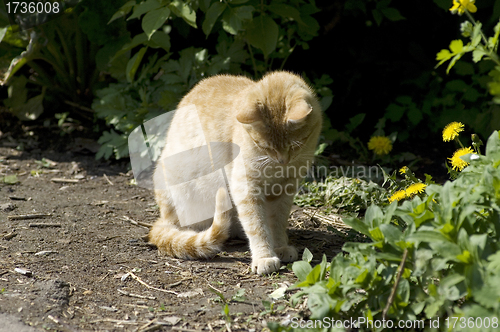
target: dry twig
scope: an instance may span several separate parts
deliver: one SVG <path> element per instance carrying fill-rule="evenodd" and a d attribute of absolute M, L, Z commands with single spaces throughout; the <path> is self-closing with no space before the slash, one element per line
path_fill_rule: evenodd
<path fill-rule="evenodd" d="M 16 235 L 18 234 L 13 231 L 7 234 L 2 237 L 5 240 L 11 240 L 13 237 L 18 236 Z"/>
<path fill-rule="evenodd" d="M 179 331 L 190 332 L 199 332 L 199 330 L 190 329 L 186 328 L 178 327 L 173 326 L 172 329 L 173 330 Z"/>
<path fill-rule="evenodd" d="M 92 321 L 90 321 L 91 324 L 96 323 L 108 322 L 112 323 L 121 324 L 126 325 L 124 324 L 133 325 L 137 325 L 141 323 L 134 321 L 119 320 L 115 319 L 106 318 L 104 319 L 100 319 Z"/>
<path fill-rule="evenodd" d="M 397 288 L 401 278 L 406 260 L 408 252 L 409 251 L 405 248 L 402 259 L 397 271 L 397 276 L 394 284 L 389 297 L 386 305 L 384 309 L 383 308 L 382 317 L 384 321 L 386 318 L 387 313 L 389 310 L 394 300 Z"/>
<path fill-rule="evenodd" d="M 62 225 L 58 223 L 31 223 L 27 226 L 32 227 L 44 228 L 47 227 L 62 227 Z"/>
<path fill-rule="evenodd" d="M 52 178 L 51 180 L 52 182 L 61 183 L 76 183 L 81 182 L 77 179 L 73 179 L 57 178 Z"/>
<path fill-rule="evenodd" d="M 103 173 L 103 176 L 106 181 L 111 185 L 114 185 L 112 181 L 109 179 L 105 173 Z"/>
<path fill-rule="evenodd" d="M 123 219 L 130 222 L 131 223 L 135 225 L 143 226 L 144 227 L 151 228 L 153 224 L 141 222 L 139 220 L 139 222 L 132 219 L 127 216 L 123 216 Z"/>
<path fill-rule="evenodd" d="M 168 293 L 176 295 L 178 295 L 178 293 L 173 291 L 162 289 L 151 286 L 146 283 L 141 279 L 133 273 L 129 271 L 127 271 L 133 279 L 137 281 L 146 287 L 150 289 L 151 289 Z"/>
<path fill-rule="evenodd" d="M 133 297 L 136 298 L 145 299 L 156 300 L 156 297 L 150 296 L 141 295 L 130 293 L 126 291 L 119 289 L 117 289 L 118 292 L 127 296 Z"/>
<path fill-rule="evenodd" d="M 51 216 L 51 214 L 49 213 L 46 213 L 42 214 L 35 214 L 17 215 L 13 215 L 6 217 L 10 220 L 19 220 L 34 219 L 43 218 Z"/>

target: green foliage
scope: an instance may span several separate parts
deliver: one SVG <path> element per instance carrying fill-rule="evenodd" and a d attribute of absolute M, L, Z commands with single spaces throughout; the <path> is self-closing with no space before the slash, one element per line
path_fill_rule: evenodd
<path fill-rule="evenodd" d="M 500 59 L 497 54 L 500 32 L 500 20 L 494 28 L 494 33 L 492 37 L 486 38 L 482 30 L 482 25 L 479 21 L 475 21 L 468 11 L 469 20 L 462 23 L 461 27 L 462 35 L 470 40 L 465 46 L 461 39 L 453 40 L 450 44 L 450 50 L 444 49 L 437 54 L 436 59 L 439 61 L 438 66 L 449 60 L 447 71 L 448 74 L 450 70 L 463 55 L 472 51 L 472 58 L 475 63 L 484 60 L 490 60 L 496 65 L 489 73 L 491 80 L 488 84 L 490 94 L 494 96 L 493 100 L 496 104 L 500 104 Z"/>
<path fill-rule="evenodd" d="M 343 220 L 354 229 L 371 239 L 372 243 L 346 243 L 342 249 L 349 254 L 339 254 L 329 264 L 324 257 L 321 264 L 311 267 L 310 258 L 293 264 L 293 269 L 299 280 L 294 286 L 301 289 L 291 299 L 292 305 L 296 305 L 304 295 L 308 297 L 308 307 L 311 312 L 310 319 L 320 320 L 328 316 L 343 320 L 352 317 L 364 317 L 370 320 L 392 320 L 395 325 L 402 320 L 421 320 L 426 322 L 426 330 L 430 330 L 429 321 L 439 318 L 442 323 L 439 330 L 448 330 L 445 321 L 465 322 L 478 318 L 499 317 L 500 279 L 499 259 L 500 207 L 500 133 L 496 131 L 488 138 L 485 155 L 469 155 L 464 157 L 470 164 L 455 181 L 448 181 L 444 185 L 428 184 L 425 197 L 416 196 L 412 201 L 406 201 L 400 206 L 395 202 L 385 207 L 373 205 L 368 208 L 363 219 L 347 218 Z M 293 326 L 279 327 L 273 325 L 273 330 L 295 330 Z M 498 319 L 495 324 L 480 330 L 497 330 Z M 373 330 L 366 326 L 360 326 L 361 331 Z"/>
<path fill-rule="evenodd" d="M 124 31 L 124 22 L 118 22 L 108 26 L 106 15 L 115 11 L 121 4 L 121 0 L 114 0 L 105 2 L 93 0 L 82 0 L 73 8 L 68 6 L 69 2 L 63 2 L 60 10 L 65 10 L 65 14 L 59 17 L 25 31 L 17 31 L 17 27 L 8 25 L 8 21 L 0 19 L 0 55 L 0 63 L 4 68 L 0 83 L 9 85 L 9 98 L 3 102 L 20 120 L 34 120 L 44 111 L 43 102 L 48 95 L 59 100 L 87 105 L 92 97 L 92 91 L 98 77 L 98 72 L 96 68 L 95 59 L 99 46 L 114 39 L 118 35 Z M 24 66 L 30 67 L 34 74 L 29 75 Z"/>
<path fill-rule="evenodd" d="M 499 106 L 491 104 L 490 100 L 486 98 L 489 80 L 488 73 L 493 68 L 492 63 L 486 62 L 479 63 L 476 67 L 460 59 L 455 65 L 456 78 L 446 81 L 438 73 L 424 72 L 419 78 L 405 82 L 413 91 L 412 95 L 403 95 L 396 98 L 386 109 L 384 116 L 388 121 L 390 127 L 398 131 L 398 140 L 407 141 L 412 133 L 419 128 L 426 128 L 429 132 L 438 133 L 447 123 L 458 120 L 466 124 L 483 137 L 487 137 L 491 132 L 500 126 L 500 119 L 498 115 Z M 426 133 L 420 133 L 421 137 Z"/>
<path fill-rule="evenodd" d="M 130 28 L 132 37 L 123 39 L 106 52 L 108 61 L 102 68 L 118 81 L 97 91 L 92 107 L 98 117 L 103 118 L 112 129 L 104 132 L 99 141 L 102 145 L 96 157 L 108 159 L 112 156 L 119 158 L 128 155 L 127 136 L 135 127 L 156 116 L 174 109 L 179 101 L 199 80 L 222 72 L 241 73 L 249 75 L 250 70 L 256 78 L 276 66 L 275 60 L 281 63 L 277 66 L 282 68 L 287 58 L 297 46 L 307 48 L 307 42 L 317 35 L 319 25 L 311 15 L 318 11 L 312 1 L 295 0 L 291 2 L 276 0 L 271 1 L 243 0 L 225 2 L 205 0 L 197 2 L 161 0 L 127 1 L 118 11 L 110 16 L 110 23 L 126 20 L 128 22 L 140 21 L 141 31 Z M 217 36 L 216 49 L 191 47 L 180 49 L 171 43 L 171 36 L 199 28 L 197 22 L 202 22 L 201 28 L 206 37 Z M 329 107 L 333 93 L 325 86 L 332 82 L 326 74 L 316 82 L 323 107 Z"/>
<path fill-rule="evenodd" d="M 494 5 L 493 1 L 482 2 L 483 7 L 479 7 L 477 14 L 491 15 L 484 25 L 480 22 L 474 19 L 470 13 L 466 11 L 466 18 L 459 28 L 463 38 L 451 41 L 448 48 L 442 50 L 436 54 L 437 65 L 437 70 L 425 69 L 410 79 L 401 82 L 406 88 L 387 107 L 383 116 L 387 120 L 387 126 L 393 131 L 398 131 L 398 141 L 404 142 L 410 139 L 417 140 L 428 139 L 448 123 L 454 121 L 461 121 L 469 126 L 482 137 L 488 137 L 490 133 L 500 127 L 499 107 L 497 101 L 497 95 L 500 91 L 497 79 L 500 75 L 499 57 L 497 53 L 500 28 L 498 4 Z M 445 10 L 448 16 L 451 4 L 450 0 L 435 0 L 436 5 Z M 423 51 L 411 44 L 413 51 L 419 54 Z M 490 38 L 484 33 L 485 29 L 492 30 Z M 441 70 L 438 66 L 447 64 L 447 71 Z M 488 96 L 488 91 L 493 97 L 494 104 Z"/>
<path fill-rule="evenodd" d="M 326 212 L 337 212 L 339 211 L 356 213 L 360 211 L 364 211 L 369 206 L 373 204 L 382 204 L 387 203 L 387 199 L 386 190 L 375 183 L 357 178 L 337 177 L 331 175 L 319 182 L 305 182 L 293 200 L 296 205 L 303 206 L 324 207 Z M 371 171 L 371 167 L 367 173 L 366 167 L 357 167 L 353 165 L 344 169 L 347 173 L 346 176 L 358 175 L 363 172 L 367 177 Z M 377 173 L 380 171 L 378 167 L 373 167 Z"/>
<path fill-rule="evenodd" d="M 379 1 L 373 0 L 366 1 L 360 0 L 346 0 L 345 7 L 346 11 L 351 12 L 354 14 L 359 11 L 363 12 L 365 14 L 371 12 L 372 17 L 379 27 L 381 25 L 384 19 L 388 19 L 390 21 L 398 21 L 406 19 L 403 17 L 398 9 L 390 6 L 392 0 L 383 0 Z"/>

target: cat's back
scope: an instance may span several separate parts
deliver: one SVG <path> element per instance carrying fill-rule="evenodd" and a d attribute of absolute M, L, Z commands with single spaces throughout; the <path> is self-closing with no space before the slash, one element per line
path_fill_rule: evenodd
<path fill-rule="evenodd" d="M 183 107 L 193 105 L 197 107 L 199 112 L 209 108 L 213 110 L 213 108 L 219 108 L 233 104 L 240 96 L 244 90 L 257 83 L 244 76 L 222 75 L 217 75 L 203 80 L 193 87 L 193 89 L 183 98 L 179 104 L 179 107 Z"/>

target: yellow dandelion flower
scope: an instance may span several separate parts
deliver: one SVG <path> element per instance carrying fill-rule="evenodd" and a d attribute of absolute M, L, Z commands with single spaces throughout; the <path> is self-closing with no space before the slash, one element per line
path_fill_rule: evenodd
<path fill-rule="evenodd" d="M 411 185 L 405 190 L 405 192 L 407 197 L 412 197 L 412 196 L 423 192 L 427 185 L 422 183 L 415 183 Z"/>
<path fill-rule="evenodd" d="M 451 122 L 445 127 L 442 133 L 443 139 L 444 142 L 450 141 L 456 138 L 459 134 L 461 132 L 464 130 L 464 126 L 465 125 L 460 122 Z"/>
<path fill-rule="evenodd" d="M 466 148 L 462 148 L 455 151 L 452 157 L 447 159 L 451 160 L 450 161 L 454 170 L 462 171 L 463 169 L 469 165 L 470 164 L 465 161 L 459 158 L 467 154 L 475 154 L 475 152 L 469 147 Z"/>
<path fill-rule="evenodd" d="M 396 192 L 390 197 L 389 198 L 389 202 L 391 203 L 396 200 L 397 201 L 399 201 L 406 198 L 406 194 L 405 190 L 400 190 Z"/>
<path fill-rule="evenodd" d="M 477 7 L 474 4 L 475 0 L 453 0 L 453 5 L 450 9 L 451 13 L 454 14 L 458 13 L 458 15 L 462 15 L 465 11 L 467 11 L 471 13 L 475 13 L 477 11 Z"/>
<path fill-rule="evenodd" d="M 399 171 L 400 174 L 402 175 L 406 173 L 409 169 L 407 166 L 403 166 Z"/>
<path fill-rule="evenodd" d="M 389 138 L 384 136 L 374 136 L 369 140 L 368 145 L 368 149 L 372 150 L 376 153 L 374 154 L 383 155 L 388 154 L 392 149 L 392 144 Z"/>

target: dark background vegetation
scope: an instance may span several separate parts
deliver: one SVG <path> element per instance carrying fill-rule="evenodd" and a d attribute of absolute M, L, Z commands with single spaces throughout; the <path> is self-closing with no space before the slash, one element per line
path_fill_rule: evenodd
<path fill-rule="evenodd" d="M 316 19 L 320 27 L 315 36 L 306 41 L 308 47 L 297 47 L 285 62 L 284 69 L 304 74 L 312 82 L 324 77 L 322 88 L 330 89 L 333 96 L 331 106 L 325 111 L 332 127 L 326 126 L 323 139 L 328 145 L 324 155 L 339 155 L 344 159 L 367 163 L 375 162 L 366 149 L 366 143 L 374 133 L 387 135 L 398 132 L 391 159 L 387 160 L 388 166 L 399 167 L 421 157 L 415 166 L 424 172 L 445 173 L 443 162 L 457 146 L 441 142 L 440 131 L 450 121 L 462 121 L 466 126 L 466 134 L 477 133 L 485 139 L 500 123 L 486 88 L 488 64 L 474 67 L 467 55 L 447 76 L 444 66 L 435 69 L 437 51 L 448 47 L 450 40 L 460 38 L 459 26 L 465 17 L 450 14 L 451 0 L 420 1 L 356 0 L 316 0 L 315 4 L 319 11 L 311 15 Z M 96 50 L 124 38 L 130 38 L 141 32 L 141 21 L 118 19 L 103 31 L 103 23 L 127 1 L 114 0 L 101 5 L 85 0 L 80 3 L 75 11 L 80 17 L 79 24 L 90 40 L 85 49 L 89 58 L 93 59 Z M 64 103 L 59 93 L 51 93 L 50 86 L 43 103 L 45 112 L 36 120 L 24 122 L 24 125 L 55 123 L 69 123 L 74 135 L 99 137 L 110 128 L 127 135 L 127 129 L 110 126 L 109 117 L 95 115 Z M 190 47 L 206 48 L 211 56 L 216 55 L 220 35 L 223 31 L 218 20 L 208 37 L 201 28 L 205 16 L 198 9 L 197 20 L 198 29 L 192 28 L 179 17 L 171 19 L 170 45 L 171 59 L 179 59 L 178 52 Z M 80 89 L 71 101 L 85 108 L 92 108 L 98 90 L 124 80 L 101 71 L 89 85 Z M 477 3 L 478 11 L 474 17 L 484 24 L 483 31 L 491 31 L 500 13 L 500 1 L 485 0 Z M 19 126 L 18 121 L 3 113 L 3 132 L 8 131 L 5 126 Z M 4 62 L 12 52 L 13 45 L 2 42 L 0 46 Z M 253 75 L 251 62 L 247 59 L 236 71 Z M 146 65 L 148 59 L 156 53 L 161 56 L 165 51 L 149 48 L 140 66 Z M 108 140 L 100 140 L 102 144 L 119 146 L 118 140 L 111 129 Z M 33 69 L 26 65 L 16 75 L 33 76 Z M 282 61 L 274 61 L 266 70 L 279 69 Z M 380 8 L 391 8 L 391 15 L 376 14 Z M 7 86 L 2 86 L 0 93 L 0 99 L 7 99 Z M 362 120 L 353 125 L 351 119 L 360 114 L 366 114 Z M 41 92 L 34 86 L 30 86 L 30 96 Z M 113 153 L 103 152 L 98 157 L 112 158 Z M 101 20 L 101 25 L 90 26 L 90 20 Z M 223 68 L 220 72 L 233 72 L 232 68 Z M 115 157 L 126 156 L 126 151 L 120 154 L 115 151 Z M 132 49 L 132 55 L 140 49 L 139 45 Z M 96 19 L 94 13 L 100 13 L 102 17 Z M 280 1 L 268 1 L 264 3 L 283 3 Z"/>

